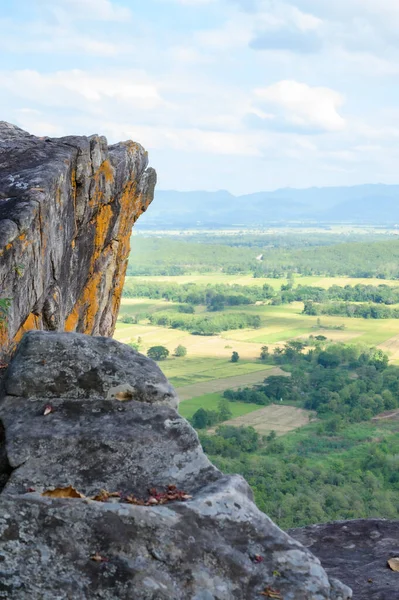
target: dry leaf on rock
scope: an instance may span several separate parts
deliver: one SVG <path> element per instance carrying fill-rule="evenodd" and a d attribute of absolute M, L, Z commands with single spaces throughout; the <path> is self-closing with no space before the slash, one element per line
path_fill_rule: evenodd
<path fill-rule="evenodd" d="M 42 496 L 54 498 L 85 498 L 85 495 L 80 493 L 76 489 L 71 486 L 64 488 L 57 488 L 53 490 L 50 490 L 43 492 Z"/>
<path fill-rule="evenodd" d="M 120 391 L 122 392 L 118 392 L 115 396 L 115 400 L 116 399 L 120 401 L 128 401 L 133 399 L 133 395 L 132 392 L 128 391 Z"/>
<path fill-rule="evenodd" d="M 263 562 L 264 558 L 260 555 L 258 554 L 251 556 L 251 560 L 255 563 L 258 564 L 262 562 Z"/>
<path fill-rule="evenodd" d="M 281 593 L 277 590 L 272 589 L 271 587 L 268 587 L 259 595 L 276 600 L 283 600 L 283 597 Z"/>
<path fill-rule="evenodd" d="M 109 492 L 106 490 L 101 490 L 100 493 L 93 497 L 92 496 L 92 500 L 100 502 L 106 502 L 108 499 L 113 498 L 118 498 L 122 497 L 120 492 Z"/>
<path fill-rule="evenodd" d="M 399 557 L 394 557 L 389 560 L 388 561 L 388 565 L 391 569 L 392 571 L 399 572 Z"/>
<path fill-rule="evenodd" d="M 90 557 L 91 560 L 97 562 L 108 562 L 108 559 L 102 556 L 98 553 L 97 553 Z"/>

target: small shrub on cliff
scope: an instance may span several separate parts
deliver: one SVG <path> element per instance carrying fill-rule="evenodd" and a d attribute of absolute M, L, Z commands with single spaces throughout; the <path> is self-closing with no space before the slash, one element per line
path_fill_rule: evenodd
<path fill-rule="evenodd" d="M 0 301 L 0 323 L 4 323 L 6 320 L 8 313 L 10 307 L 12 302 L 11 298 L 1 298 Z"/>

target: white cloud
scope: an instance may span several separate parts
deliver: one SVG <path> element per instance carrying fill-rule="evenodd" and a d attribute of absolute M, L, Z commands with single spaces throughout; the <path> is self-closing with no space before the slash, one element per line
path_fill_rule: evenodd
<path fill-rule="evenodd" d="M 323 87 L 311 87 L 306 84 L 291 80 L 284 80 L 266 87 L 255 90 L 255 98 L 262 103 L 280 110 L 279 118 L 288 125 L 306 129 L 313 128 L 324 131 L 339 131 L 345 128 L 345 121 L 337 110 L 345 103 L 342 95 L 331 89 Z"/>
<path fill-rule="evenodd" d="M 18 54 L 47 54 L 51 55 L 60 54 L 72 56 L 81 55 L 85 56 L 112 57 L 134 52 L 137 48 L 130 40 L 128 44 L 119 39 L 109 39 L 99 33 L 97 39 L 86 32 L 81 32 L 74 29 L 71 24 L 49 23 L 42 21 L 29 22 L 17 25 L 5 19 L 0 19 L 0 28 L 2 32 L 0 39 L 0 49 L 4 52 Z"/>
<path fill-rule="evenodd" d="M 131 10 L 110 0 L 53 0 L 51 4 L 51 10 L 61 18 L 67 18 L 70 20 L 81 19 L 85 19 L 105 21 L 114 21 L 123 22 L 132 18 Z"/>
<path fill-rule="evenodd" d="M 242 47 L 247 47 L 253 35 L 253 26 L 252 19 L 244 17 L 242 20 L 233 19 L 226 22 L 221 28 L 215 29 L 207 29 L 196 33 L 194 40 L 199 46 L 214 50 L 225 50 Z"/>
<path fill-rule="evenodd" d="M 163 0 L 179 4 L 186 6 L 194 6 L 211 4 L 217 2 L 217 0 Z"/>
<path fill-rule="evenodd" d="M 348 182 L 367 181 L 384 171 L 389 181 L 396 177 L 399 154 L 399 115 L 387 112 L 399 102 L 394 86 L 394 76 L 399 74 L 398 44 L 391 33 L 399 7 L 387 2 L 348 0 L 260 0 L 256 3 L 247 0 L 247 12 L 236 2 L 221 0 L 112 0 L 36 0 L 32 5 L 35 17 L 0 19 L 0 51 L 5 65 L 15 64 L 19 70 L 0 72 L 0 104 L 2 116 L 39 135 L 53 135 L 105 133 L 111 142 L 132 138 L 146 146 L 162 180 L 168 179 L 170 186 L 179 188 L 183 179 L 188 187 L 228 187 L 233 191 L 275 186 L 341 183 L 336 173 L 348 174 Z M 250 48 L 256 38 L 259 44 L 257 53 Z M 128 7 L 134 7 L 134 18 Z"/>
<path fill-rule="evenodd" d="M 155 149 L 176 150 L 182 152 L 201 152 L 213 155 L 259 156 L 263 155 L 260 148 L 261 140 L 259 134 L 243 133 L 235 133 L 223 132 L 215 130 L 204 131 L 199 129 L 177 128 L 163 128 L 145 127 L 139 125 L 135 126 L 126 126 L 124 130 L 126 134 L 134 139 L 138 139 L 147 146 Z M 121 129 L 120 125 L 112 124 L 105 125 L 112 131 L 114 136 L 117 130 Z"/>
<path fill-rule="evenodd" d="M 128 107 L 149 110 L 153 109 L 162 103 L 157 87 L 142 74 L 135 71 L 114 72 L 105 74 L 90 73 L 75 69 L 70 71 L 61 71 L 53 73 L 42 73 L 30 70 L 7 72 L 0 72 L 0 88 L 21 98 L 28 99 L 32 102 L 39 103 L 45 106 L 74 108 L 91 112 L 102 112 L 106 110 L 108 101 L 113 102 L 116 111 L 119 103 Z"/>

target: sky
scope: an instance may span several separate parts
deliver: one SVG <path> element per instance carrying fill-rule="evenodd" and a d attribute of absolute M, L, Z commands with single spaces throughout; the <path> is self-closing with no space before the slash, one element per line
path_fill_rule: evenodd
<path fill-rule="evenodd" d="M 0 117 L 37 135 L 57 136 L 103 134 L 113 143 L 130 138 L 141 143 L 149 152 L 151 165 L 157 169 L 160 189 L 195 190 L 229 190 L 233 195 L 280 188 L 399 182 L 399 0 L 138 0 L 0 0 Z"/>

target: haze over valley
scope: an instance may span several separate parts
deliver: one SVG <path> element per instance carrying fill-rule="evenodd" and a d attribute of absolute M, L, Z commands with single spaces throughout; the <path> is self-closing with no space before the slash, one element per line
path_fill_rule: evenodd
<path fill-rule="evenodd" d="M 138 227 L 161 227 L 198 226 L 218 228 L 241 225 L 250 226 L 267 226 L 273 223 L 331 223 L 379 225 L 393 225 L 399 222 L 399 185 L 388 185 L 376 184 L 350 187 L 337 187 L 298 189 L 285 188 L 269 192 L 261 192 L 238 196 L 222 190 L 214 192 L 199 191 L 183 192 L 172 190 L 167 191 L 157 190 L 155 196 L 155 202 L 146 218 Z"/>

